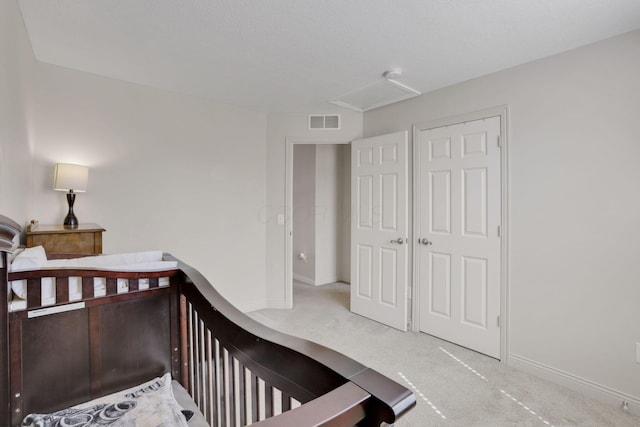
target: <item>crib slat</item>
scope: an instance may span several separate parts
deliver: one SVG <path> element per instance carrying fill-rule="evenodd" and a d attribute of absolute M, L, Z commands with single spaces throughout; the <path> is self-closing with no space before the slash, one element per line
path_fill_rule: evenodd
<path fill-rule="evenodd" d="M 214 371 L 213 379 L 214 383 L 213 390 L 214 391 L 213 398 L 213 427 L 217 427 L 222 425 L 221 418 L 220 403 L 221 399 L 220 386 L 220 372 L 219 363 L 220 345 L 218 340 L 214 338 L 214 346 L 212 356 L 212 368 Z"/>
<path fill-rule="evenodd" d="M 212 356 L 213 349 L 212 348 L 212 337 L 210 329 L 205 329 L 206 336 L 205 347 L 206 364 L 208 368 L 207 381 L 206 386 L 208 391 L 207 412 L 205 416 L 209 425 L 214 425 L 213 421 L 215 416 L 214 406 L 215 398 L 215 387 L 213 386 L 214 382 L 215 373 L 213 369 Z"/>
<path fill-rule="evenodd" d="M 182 383 L 185 389 L 189 391 L 190 387 L 189 368 L 190 364 L 188 362 L 189 358 L 188 347 L 188 332 L 187 309 L 186 297 L 184 295 L 180 295 L 180 345 L 181 349 L 180 350 L 181 361 L 182 365 L 181 370 Z"/>
<path fill-rule="evenodd" d="M 244 365 L 238 361 L 238 392 L 239 400 L 238 404 L 240 409 L 239 416 L 239 424 L 242 426 L 246 425 L 246 413 L 247 409 L 246 404 L 246 374 Z"/>
<path fill-rule="evenodd" d="M 117 279 L 113 278 L 107 278 L 106 281 L 106 294 L 109 296 L 117 294 Z"/>
<path fill-rule="evenodd" d="M 282 400 L 281 404 L 282 412 L 285 412 L 291 409 L 291 396 L 283 392 L 282 393 Z"/>
<path fill-rule="evenodd" d="M 193 330 L 190 332 L 193 336 L 193 355 L 195 363 L 195 367 L 193 375 L 195 378 L 195 398 L 196 404 L 202 411 L 202 364 L 200 358 L 200 340 L 198 336 L 198 330 L 200 327 L 200 321 L 197 310 L 193 310 Z"/>
<path fill-rule="evenodd" d="M 156 278 L 149 278 L 149 288 L 155 288 L 159 287 L 159 280 L 156 276 Z"/>
<path fill-rule="evenodd" d="M 259 421 L 259 416 L 260 412 L 259 407 L 259 378 L 251 371 L 251 381 L 252 413 L 252 423 Z"/>
<path fill-rule="evenodd" d="M 209 349 L 208 348 L 207 330 L 203 323 L 201 334 L 202 358 L 202 363 L 204 367 L 203 376 L 203 385 L 204 395 L 203 410 L 201 411 L 205 417 L 205 419 L 209 420 L 211 415 L 210 405 L 211 397 L 211 388 L 209 387 L 210 379 L 210 366 L 208 360 Z"/>
<path fill-rule="evenodd" d="M 194 353 L 193 332 L 193 306 L 189 303 L 188 310 L 188 325 L 187 329 L 188 335 L 188 342 L 189 364 L 189 391 L 191 396 L 195 399 L 195 393 L 196 388 L 195 383 L 195 377 L 194 373 L 195 369 Z"/>
<path fill-rule="evenodd" d="M 181 361 L 180 346 L 180 331 L 181 323 L 179 320 L 179 312 L 181 308 L 179 304 L 179 299 L 176 286 L 173 286 L 170 298 L 170 324 L 171 366 L 172 378 L 176 380 L 181 380 L 181 372 L 180 365 Z M 130 285 L 131 287 L 132 280 L 130 280 Z M 137 279 L 134 280 L 137 284 Z"/>
<path fill-rule="evenodd" d="M 206 364 L 205 341 L 205 331 L 203 322 L 200 319 L 198 326 L 199 353 L 200 355 L 199 359 L 200 371 L 201 397 L 202 404 L 201 411 L 206 416 L 207 412 L 208 402 L 208 396 L 207 383 L 206 378 L 208 369 Z"/>
<path fill-rule="evenodd" d="M 273 387 L 265 382 L 265 396 L 264 400 L 265 410 L 265 418 L 269 418 L 273 416 L 273 405 L 274 407 L 273 398 Z"/>
<path fill-rule="evenodd" d="M 56 279 L 56 303 L 64 303 L 69 302 L 69 277 L 60 277 Z"/>
<path fill-rule="evenodd" d="M 228 397 L 229 395 L 229 425 L 236 427 L 236 410 L 235 387 L 235 365 L 233 357 L 228 353 L 227 354 L 228 380 L 229 388 Z"/>
<path fill-rule="evenodd" d="M 219 357 L 220 379 L 220 392 L 219 397 L 220 403 L 221 425 L 225 426 L 229 425 L 228 422 L 229 419 L 228 414 L 228 408 L 227 404 L 228 400 L 227 391 L 228 393 L 227 380 L 227 366 L 225 362 L 225 358 L 226 350 L 223 346 L 220 346 Z"/>
<path fill-rule="evenodd" d="M 27 279 L 27 307 L 30 308 L 41 306 L 41 288 L 40 279 Z"/>
<path fill-rule="evenodd" d="M 206 398 L 204 390 L 203 378 L 204 376 L 203 351 L 202 346 L 203 346 L 202 339 L 202 322 L 199 316 L 199 313 L 195 312 L 198 314 L 197 323 L 196 333 L 197 338 L 198 376 L 198 381 L 199 405 L 202 412 L 203 412 L 206 405 Z"/>
<path fill-rule="evenodd" d="M 82 280 L 82 299 L 88 299 L 93 298 L 95 297 L 94 290 L 93 282 L 94 282 L 93 278 L 89 277 L 83 277 Z"/>

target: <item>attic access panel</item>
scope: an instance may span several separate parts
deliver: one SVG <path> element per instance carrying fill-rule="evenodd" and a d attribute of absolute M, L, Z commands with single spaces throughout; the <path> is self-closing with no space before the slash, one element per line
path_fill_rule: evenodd
<path fill-rule="evenodd" d="M 328 101 L 334 104 L 360 112 L 364 112 L 370 110 L 417 96 L 422 93 L 401 83 L 392 79 L 383 79 L 359 89 L 350 92 L 337 98 Z"/>

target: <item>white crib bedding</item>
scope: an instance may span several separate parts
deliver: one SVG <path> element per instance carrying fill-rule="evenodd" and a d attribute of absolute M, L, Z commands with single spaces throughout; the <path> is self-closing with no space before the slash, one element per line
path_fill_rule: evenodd
<path fill-rule="evenodd" d="M 117 427 L 124 426 L 179 426 L 186 427 L 206 424 L 198 424 L 205 420 L 194 404 L 185 407 L 185 392 L 177 382 L 171 382 L 171 377 L 168 373 L 163 376 L 131 388 L 66 409 L 47 414 L 30 414 L 25 417 L 22 426 L 27 427 L 50 427 L 62 425 L 106 426 Z M 192 410 L 196 416 L 187 424 L 183 409 Z M 176 400 L 176 391 L 180 395 L 180 399 Z M 187 394 L 186 401 L 190 400 Z"/>
<path fill-rule="evenodd" d="M 162 251 L 152 251 L 105 255 L 68 259 L 48 260 L 43 247 L 39 246 L 32 248 L 27 248 L 14 257 L 10 265 L 10 272 L 44 269 L 67 268 L 97 269 L 111 271 L 124 271 L 147 272 L 165 271 L 177 268 L 177 261 L 162 261 Z M 9 305 L 9 311 L 26 310 L 27 280 L 16 280 L 10 282 L 9 288 L 12 292 L 13 296 Z M 46 306 L 55 304 L 56 286 L 56 280 L 52 277 L 44 277 L 41 282 L 41 305 Z M 70 302 L 82 299 L 82 281 L 80 277 L 69 277 L 68 281 Z M 94 277 L 94 295 L 97 297 L 106 295 L 106 279 L 102 277 Z M 128 293 L 128 279 L 117 279 L 117 293 Z M 149 285 L 149 279 L 141 278 L 138 283 L 139 289 L 147 289 Z M 161 277 L 158 282 L 161 287 L 169 286 L 169 277 Z"/>

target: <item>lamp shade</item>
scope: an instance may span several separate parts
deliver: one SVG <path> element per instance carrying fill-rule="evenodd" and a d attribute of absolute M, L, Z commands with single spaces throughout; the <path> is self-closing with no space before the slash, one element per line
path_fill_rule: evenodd
<path fill-rule="evenodd" d="M 66 191 L 72 190 L 75 192 L 85 192 L 87 188 L 88 178 L 88 167 L 73 164 L 57 163 L 55 168 L 53 190 Z"/>

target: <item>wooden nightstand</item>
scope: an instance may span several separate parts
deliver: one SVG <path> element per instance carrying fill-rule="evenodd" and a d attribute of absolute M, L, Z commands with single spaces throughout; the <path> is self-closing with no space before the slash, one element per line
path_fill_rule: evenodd
<path fill-rule="evenodd" d="M 102 254 L 102 233 L 107 230 L 94 223 L 88 223 L 86 224 L 80 224 L 76 229 L 70 229 L 66 228 L 62 225 L 39 225 L 35 230 L 27 231 L 27 247 L 32 247 L 42 245 L 48 254 Z"/>

